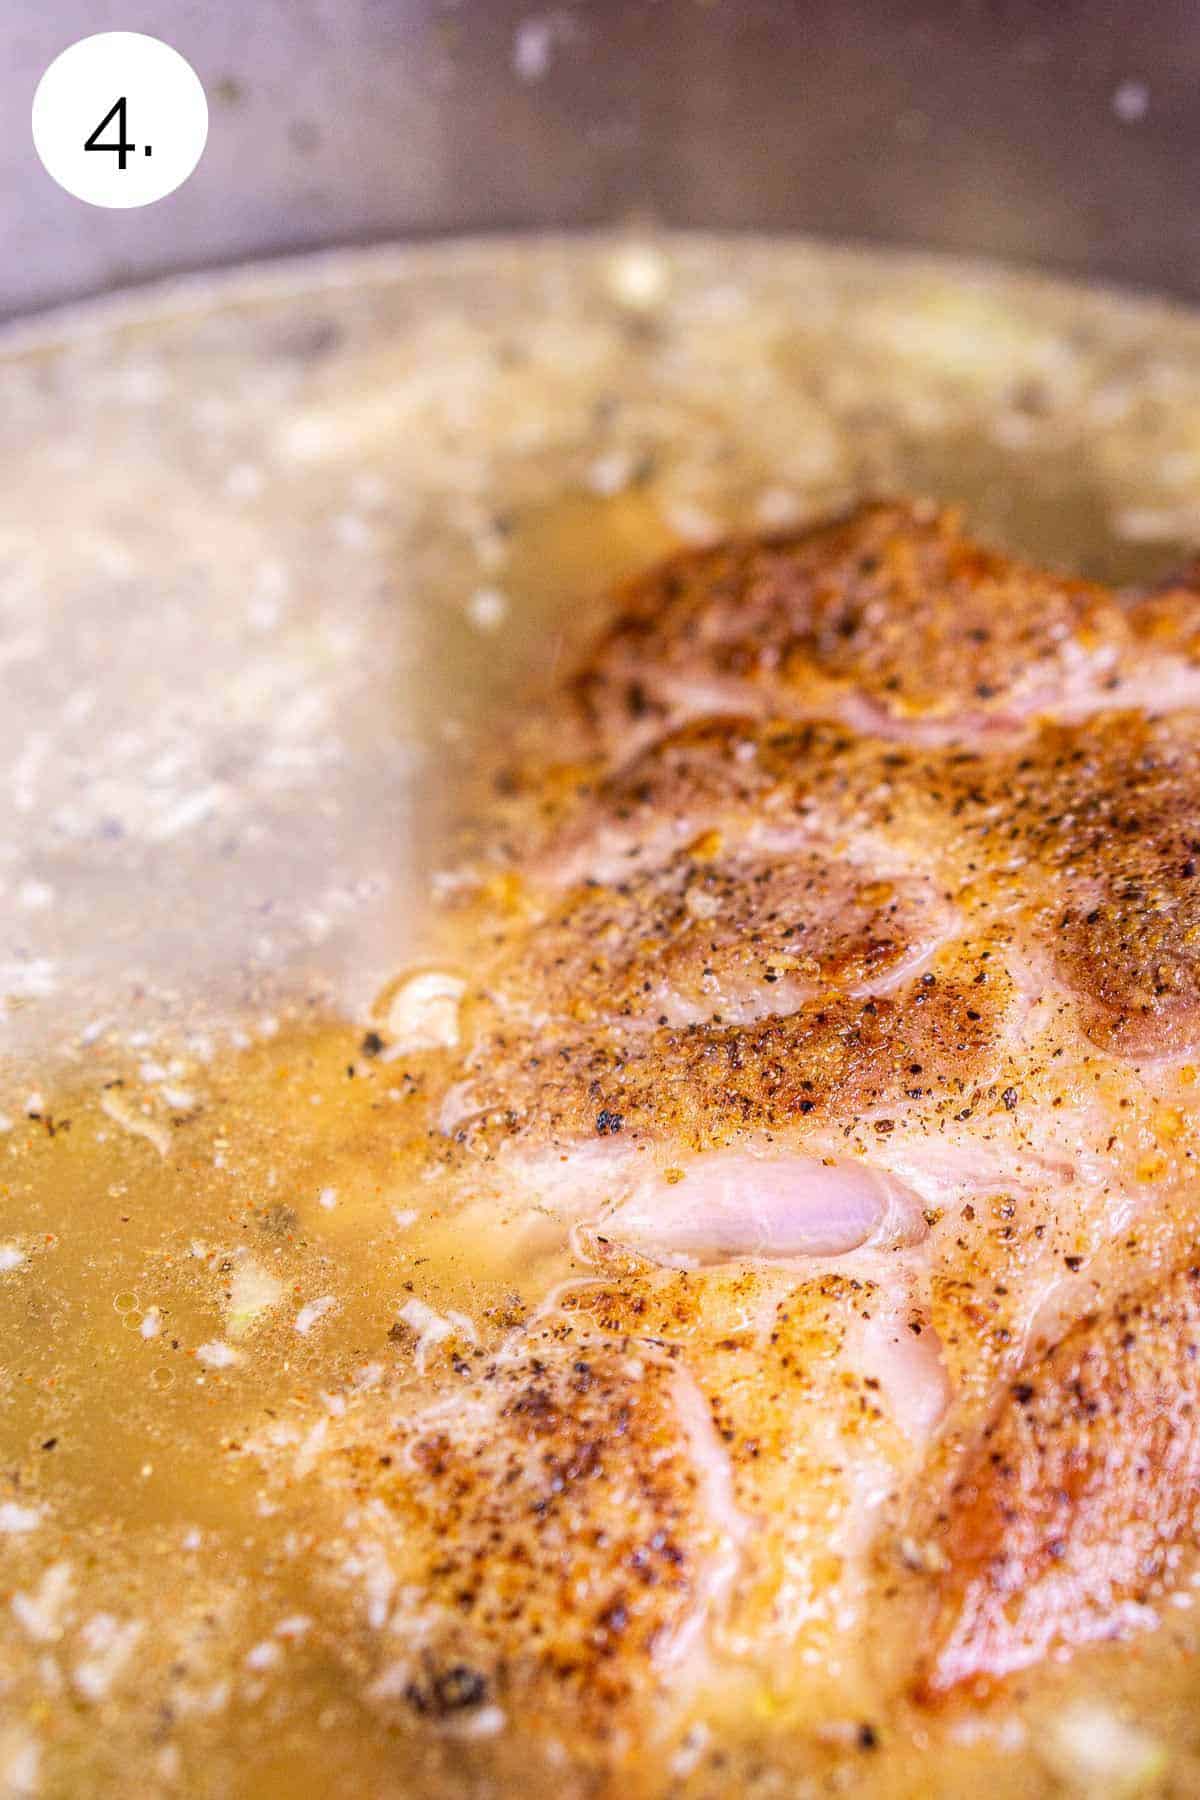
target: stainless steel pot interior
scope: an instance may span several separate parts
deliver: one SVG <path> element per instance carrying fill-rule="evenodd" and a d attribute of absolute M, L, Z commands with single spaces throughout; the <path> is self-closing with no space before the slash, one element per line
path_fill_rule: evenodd
<path fill-rule="evenodd" d="M 152 0 L 132 13 L 123 0 L 51 0 L 8 23 L 0 68 L 0 100 L 11 125 L 0 175 L 0 231 L 6 250 L 0 309 L 9 314 L 163 273 L 322 245 L 481 229 L 611 223 L 636 212 L 668 224 L 813 232 L 974 252 L 1194 295 L 1200 291 L 1200 221 L 1191 177 L 1199 141 L 1200 28 L 1189 0 L 808 0 L 251 0 L 245 5 Z M 181 192 L 151 209 L 125 214 L 86 209 L 53 186 L 36 161 L 25 122 L 35 82 L 51 58 L 77 35 L 133 27 L 165 36 L 193 61 L 211 98 L 211 138 L 201 167 Z"/>
<path fill-rule="evenodd" d="M 374 1712 L 358 1587 L 314 1585 L 310 1499 L 281 1514 L 242 1455 L 248 1418 L 296 1419 L 306 1458 L 349 1371 L 394 1363 L 401 1293 L 499 1324 L 569 1276 L 569 1241 L 529 1259 L 521 1233 L 470 1227 L 428 1200 L 404 1063 L 374 1058 L 442 861 L 436 810 L 528 671 L 552 667 L 590 596 L 675 543 L 817 517 L 868 491 L 913 490 L 964 504 L 974 527 L 1008 547 L 1122 582 L 1152 579 L 1200 542 L 1200 325 L 1194 312 L 956 263 L 876 256 L 748 235 L 793 232 L 957 250 L 1200 296 L 1200 230 L 1192 190 L 1200 16 L 1185 0 L 813 0 L 13 0 L 1 51 L 0 314 L 13 315 L 161 275 L 324 246 L 492 230 L 492 241 L 336 258 L 6 332 L 0 364 L 0 846 L 0 1119 L 5 1171 L 0 1333 L 22 1375 L 3 1369 L 4 1481 L 33 1468 L 38 1503 L 6 1507 L 4 1592 L 69 1607 L 6 1663 L 0 1792 L 82 1793 L 187 1791 L 255 1795 L 463 1792 L 462 1745 Z M 94 211 L 57 190 L 34 156 L 27 119 L 34 85 L 54 54 L 83 34 L 115 27 L 156 32 L 188 55 L 211 100 L 207 155 L 181 191 L 143 212 Z M 878 1758 L 852 1730 L 835 1779 L 872 1766 L 892 1791 L 1027 1792 L 1078 1748 L 1069 1669 L 1039 1667 L 1017 1737 L 965 1737 L 933 1768 L 926 1722 L 887 1721 Z M 1200 1760 L 1195 1730 L 1196 1612 L 1179 1611 L 1166 1657 L 1102 1650 L 1087 1665 L 1083 1720 L 1134 1719 L 1134 1753 L 1174 1758 L 1181 1793 Z M 567 1791 L 557 1763 L 540 1784 L 517 1735 L 497 1741 L 493 1792 Z M 501 229 L 621 224 L 633 217 L 713 235 L 616 234 L 510 244 Z M 747 1769 L 783 1792 L 792 1753 L 764 1714 Z M 106 1643 L 130 1654 L 102 1714 L 81 1677 Z M 312 1617 L 272 1671 L 264 1619 Z M 231 1271 L 261 1267 L 245 1341 Z"/>

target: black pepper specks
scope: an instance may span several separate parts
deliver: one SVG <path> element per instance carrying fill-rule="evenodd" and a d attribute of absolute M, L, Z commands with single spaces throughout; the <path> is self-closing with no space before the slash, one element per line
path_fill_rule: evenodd
<path fill-rule="evenodd" d="M 457 1663 L 433 1674 L 424 1681 L 410 1683 L 405 1690 L 405 1697 L 417 1712 L 426 1717 L 443 1718 L 481 1706 L 487 1698 L 487 1682 L 483 1674 L 465 1664 Z"/>

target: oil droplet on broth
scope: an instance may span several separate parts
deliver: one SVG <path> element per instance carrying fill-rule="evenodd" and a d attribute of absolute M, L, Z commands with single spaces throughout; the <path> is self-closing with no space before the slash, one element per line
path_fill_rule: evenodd
<path fill-rule="evenodd" d="M 43 751 L 18 767 L 22 970 L 3 1138 L 6 1261 L 0 1279 L 5 1467 L 28 1527 L 0 1541 L 7 1591 L 27 1595 L 33 1633 L 8 1624 L 3 1669 L 18 1734 L 0 1757 L 36 1750 L 48 1788 L 279 1794 L 376 1788 L 404 1768 L 407 1793 L 444 1792 L 454 1761 L 423 1735 L 402 1748 L 375 1715 L 305 1579 L 304 1537 L 328 1523 L 298 1486 L 285 1505 L 263 1483 L 256 1444 L 317 1462 L 323 1424 L 352 1393 L 412 1378 L 417 1333 L 400 1317 L 464 1315 L 485 1352 L 567 1269 L 568 1248 L 462 1225 L 431 1164 L 419 1059 L 451 1039 L 461 973 L 427 963 L 397 868 L 414 850 L 410 808 L 432 814 L 524 680 L 550 678 L 580 637 L 589 598 L 671 546 L 728 530 L 784 529 L 871 490 L 911 487 L 966 503 L 973 521 L 1013 547 L 1125 581 L 1157 573 L 1200 531 L 1188 471 L 1200 466 L 1200 324 L 1192 315 L 1022 277 L 784 243 L 666 239 L 614 290 L 610 244 L 449 247 L 344 265 L 342 282 L 238 280 L 175 313 L 150 306 L 111 327 L 0 356 L 0 393 L 24 448 L 0 524 L 31 569 L 30 616 L 46 591 L 68 595 L 67 635 L 94 604 L 97 557 L 113 594 L 144 583 L 130 637 L 178 684 L 200 654 L 184 622 L 200 622 L 224 681 L 219 719 L 126 718 L 119 743 L 74 720 L 83 672 L 41 699 Z M 1188 1679 L 1114 1661 L 1092 1678 L 1187 1737 Z M 57 816 L 80 863 L 51 886 L 41 808 Z M 113 1620 L 91 1700 L 74 1680 L 96 1615 Z M 923 1749 L 898 1714 L 888 1779 L 921 1779 Z M 159 520 L 131 526 L 117 501 L 130 487 L 161 496 Z M 97 435 L 119 391 L 139 417 L 116 443 Z M 90 435 L 111 449 L 73 478 L 68 451 Z M 177 920 L 157 909 L 149 865 L 171 872 Z M 940 1746 L 945 1785 L 986 1754 Z M 1020 1786 L 1000 1755 L 986 1766 L 989 1793 Z M 811 1748 L 779 1744 L 780 1763 L 811 1775 Z M 130 987 L 98 948 L 110 937 L 138 978 Z M 867 1793 L 876 1777 L 852 1757 L 838 1778 Z M 186 596 L 164 584 L 167 565 L 197 572 Z M 53 475 L 57 525 L 47 542 L 42 498 Z M 503 1782 L 505 1749 L 471 1751 Z M 399 1006 L 414 971 L 439 977 Z"/>

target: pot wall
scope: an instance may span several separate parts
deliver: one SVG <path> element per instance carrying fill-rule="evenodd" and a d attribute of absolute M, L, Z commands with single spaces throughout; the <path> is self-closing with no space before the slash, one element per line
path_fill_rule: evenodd
<path fill-rule="evenodd" d="M 159 0 L 131 8 L 127 0 L 23 0 L 0 53 L 0 102 L 9 125 L 0 177 L 0 228 L 5 246 L 0 309 L 8 314 L 172 271 L 324 245 L 463 230 L 612 223 L 635 213 L 672 224 L 798 230 L 979 252 L 1199 296 L 1200 14 L 1187 0 L 1031 0 L 785 4 L 778 0 L 596 0 L 571 6 L 502 0 Z M 57 189 L 35 159 L 27 123 L 34 86 L 53 55 L 89 30 L 142 29 L 164 36 L 192 60 L 210 95 L 211 135 L 200 169 L 179 193 L 145 211 L 118 214 L 86 208 Z"/>

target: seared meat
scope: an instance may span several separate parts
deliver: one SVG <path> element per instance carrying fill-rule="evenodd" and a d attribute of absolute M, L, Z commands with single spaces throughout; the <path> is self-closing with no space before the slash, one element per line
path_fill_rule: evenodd
<path fill-rule="evenodd" d="M 573 1244 L 578 1274 L 414 1417 L 391 1401 L 351 1409 L 321 1460 L 322 1488 L 376 1560 L 378 1694 L 433 1715 L 446 1683 L 491 1731 L 546 1724 L 608 1767 L 647 1740 L 753 1727 L 759 1699 L 785 1724 L 846 1715 L 885 1678 L 933 1696 L 1148 1619 L 1195 1534 L 1195 1057 L 1200 1013 L 1200 598 L 1181 588 L 1126 603 L 1096 586 L 1035 571 L 967 542 L 947 514 L 891 504 L 802 536 L 680 556 L 630 585 L 584 664 L 492 770 L 455 889 L 445 948 L 466 973 L 456 1041 L 422 1065 L 436 1106 L 430 1153 L 460 1210 L 459 1230 Z"/>
<path fill-rule="evenodd" d="M 574 698 L 586 737 L 593 736 L 618 755 L 628 751 L 632 735 L 659 735 L 665 725 L 720 712 L 834 718 L 883 735 L 935 743 L 1018 726 L 1039 716 L 1086 717 L 1102 705 L 1194 704 L 1196 621 L 1177 607 L 1178 594 L 1157 595 L 1128 612 L 1101 588 L 1021 566 L 962 537 L 953 515 L 899 506 L 875 506 L 817 532 L 687 554 L 633 582 L 622 595 L 614 622 L 575 681 Z"/>
<path fill-rule="evenodd" d="M 935 1528 L 942 1599 L 924 1684 L 933 1695 L 977 1674 L 1001 1674 L 1033 1662 L 1058 1644 L 1109 1635 L 1119 1626 L 1153 1622 L 1155 1599 L 1178 1571 L 1184 1547 L 1196 1541 L 1200 1512 L 1200 1266 L 1191 1263 L 1085 1319 L 1011 1387 L 941 1509 Z"/>

